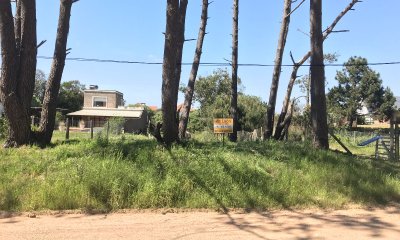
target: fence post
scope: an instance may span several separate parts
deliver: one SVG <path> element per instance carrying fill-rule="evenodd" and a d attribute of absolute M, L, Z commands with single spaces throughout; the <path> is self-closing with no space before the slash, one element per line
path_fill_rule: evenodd
<path fill-rule="evenodd" d="M 67 118 L 66 121 L 66 140 L 69 140 L 69 133 L 70 129 L 69 118 Z"/>
<path fill-rule="evenodd" d="M 341 140 L 337 138 L 332 130 L 328 130 L 329 135 L 331 135 L 334 140 L 348 153 L 346 154 L 352 155 L 352 152 L 340 141 Z"/>
<path fill-rule="evenodd" d="M 31 126 L 35 126 L 35 116 L 31 116 Z"/>
<path fill-rule="evenodd" d="M 91 139 L 93 139 L 93 120 L 90 120 L 90 131 Z"/>
<path fill-rule="evenodd" d="M 110 128 L 109 121 L 107 121 L 107 134 L 106 132 L 107 139 L 108 141 L 109 135 L 109 130 Z"/>
<path fill-rule="evenodd" d="M 395 142 L 394 144 L 395 138 L 394 125 L 394 121 L 393 117 L 390 121 L 390 153 L 391 157 L 390 155 L 391 160 L 395 160 L 396 159 L 395 148 Z"/>
<path fill-rule="evenodd" d="M 395 139 L 395 152 L 396 160 L 400 160 L 399 157 L 399 135 L 398 120 L 396 116 L 395 118 L 394 127 L 395 127 L 394 131 Z"/>

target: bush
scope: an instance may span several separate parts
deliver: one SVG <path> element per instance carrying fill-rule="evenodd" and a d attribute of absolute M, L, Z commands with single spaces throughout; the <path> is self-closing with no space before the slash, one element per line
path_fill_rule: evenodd
<path fill-rule="evenodd" d="M 124 127 L 125 119 L 121 117 L 111 117 L 108 122 L 109 126 L 109 130 L 110 134 L 113 134 L 118 135 L 122 134 Z"/>

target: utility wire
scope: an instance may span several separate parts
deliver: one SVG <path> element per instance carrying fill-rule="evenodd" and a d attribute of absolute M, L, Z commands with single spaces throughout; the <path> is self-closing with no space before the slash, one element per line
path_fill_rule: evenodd
<path fill-rule="evenodd" d="M 162 65 L 162 62 L 155 62 L 137 61 L 119 60 L 107 59 L 85 58 L 76 57 L 74 58 L 66 58 L 67 61 L 93 62 L 100 63 L 108 63 L 127 64 L 150 65 Z M 340 64 L 336 63 L 328 64 L 324 64 L 324 66 L 329 67 L 357 66 L 370 66 L 393 65 L 399 65 L 400 62 L 374 62 L 376 63 L 358 64 Z M 274 67 L 274 64 L 269 64 L 247 63 L 237 64 L 243 67 Z M 199 65 L 205 66 L 222 67 L 232 65 L 228 62 L 224 63 L 212 62 L 204 62 Z M 42 56 L 37 56 L 38 59 L 43 59 L 52 60 L 54 57 Z M 281 67 L 294 67 L 294 64 L 282 64 Z M 191 65 L 194 63 L 182 63 L 182 65 Z M 311 64 L 302 64 L 307 67 L 313 66 Z M 318 66 L 320 65 L 313 65 Z"/>

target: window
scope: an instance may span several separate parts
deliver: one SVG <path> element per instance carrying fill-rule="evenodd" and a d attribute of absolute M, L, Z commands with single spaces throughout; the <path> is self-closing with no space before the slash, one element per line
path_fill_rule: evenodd
<path fill-rule="evenodd" d="M 107 98 L 105 97 L 93 97 L 93 107 L 107 107 Z"/>

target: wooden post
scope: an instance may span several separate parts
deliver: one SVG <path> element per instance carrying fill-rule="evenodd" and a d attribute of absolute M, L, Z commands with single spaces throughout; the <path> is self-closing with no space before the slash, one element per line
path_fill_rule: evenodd
<path fill-rule="evenodd" d="M 379 140 L 376 141 L 375 152 L 375 157 L 377 161 L 379 158 Z"/>
<path fill-rule="evenodd" d="M 332 137 L 333 137 L 335 141 L 339 143 L 339 144 L 347 153 L 348 154 L 352 155 L 352 152 L 338 139 L 330 129 L 328 132 Z"/>
<path fill-rule="evenodd" d="M 109 122 L 108 120 L 107 122 L 107 132 L 106 133 L 107 139 L 108 141 L 110 127 Z"/>
<path fill-rule="evenodd" d="M 382 145 L 388 154 L 389 160 L 393 159 L 393 156 L 391 152 L 390 151 L 390 150 L 385 143 L 384 139 L 380 139 Z"/>
<path fill-rule="evenodd" d="M 70 127 L 69 118 L 67 118 L 66 121 L 66 140 L 69 140 L 69 135 Z"/>
<path fill-rule="evenodd" d="M 93 120 L 90 120 L 90 131 L 91 139 L 93 139 Z"/>
<path fill-rule="evenodd" d="M 391 118 L 390 123 L 390 148 L 389 146 L 390 152 L 390 156 L 391 160 L 395 160 L 396 159 L 395 152 L 395 137 L 394 122 L 394 118 Z"/>
<path fill-rule="evenodd" d="M 396 115 L 394 119 L 395 120 L 394 122 L 395 130 L 394 128 L 395 142 L 395 156 L 396 160 L 400 160 L 399 155 L 399 135 L 398 120 Z"/>
<path fill-rule="evenodd" d="M 35 126 L 35 116 L 32 115 L 31 118 L 31 126 Z"/>

